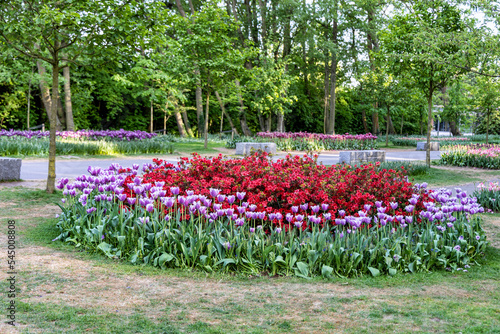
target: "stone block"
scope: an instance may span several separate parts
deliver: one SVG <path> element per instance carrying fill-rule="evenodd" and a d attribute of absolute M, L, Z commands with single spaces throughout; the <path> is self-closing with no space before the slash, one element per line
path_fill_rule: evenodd
<path fill-rule="evenodd" d="M 427 142 L 417 142 L 417 151 L 426 151 L 427 149 Z M 439 151 L 440 149 L 439 142 L 430 142 L 430 150 L 433 151 Z"/>
<path fill-rule="evenodd" d="M 252 154 L 253 151 L 259 151 L 259 150 L 272 154 L 276 154 L 277 150 L 276 148 L 276 144 L 271 142 L 260 143 L 244 142 L 239 142 L 241 143 L 236 143 L 236 155 L 248 155 Z"/>
<path fill-rule="evenodd" d="M 0 157 L 0 181 L 17 180 L 21 179 L 20 178 L 21 172 L 22 159 L 10 158 Z"/>
<path fill-rule="evenodd" d="M 345 163 L 351 165 L 368 162 L 385 162 L 385 156 L 386 152 L 381 150 L 361 150 L 359 151 L 341 151 L 339 154 L 339 163 Z"/>

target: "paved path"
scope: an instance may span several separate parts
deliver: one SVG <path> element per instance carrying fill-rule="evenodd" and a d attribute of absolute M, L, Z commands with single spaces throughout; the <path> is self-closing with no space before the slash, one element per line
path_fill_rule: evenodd
<path fill-rule="evenodd" d="M 113 163 L 117 163 L 124 167 L 130 167 L 134 164 L 138 164 L 142 167 L 143 163 L 152 163 L 152 158 L 141 157 L 133 158 L 135 157 L 128 158 L 110 159 L 112 158 L 94 159 L 77 158 L 75 159 L 56 158 L 56 175 L 57 179 L 64 177 L 72 178 L 87 173 L 88 166 L 94 166 L 104 168 L 108 167 Z M 48 159 L 37 159 L 35 160 L 23 160 L 21 171 L 21 179 L 26 180 L 35 180 L 46 179 L 48 172 Z M 389 150 L 386 154 L 386 161 L 392 161 L 403 160 L 410 161 L 425 161 L 425 151 L 412 151 L 408 150 L 394 151 Z M 339 162 L 339 152 L 328 152 L 319 154 L 318 162 L 321 162 L 326 165 L 331 165 Z M 157 156 L 169 162 L 176 163 L 178 160 L 178 156 Z M 431 159 L 439 159 L 441 152 L 433 151 L 431 154 Z M 287 154 L 277 154 L 274 159 L 284 158 Z M 294 155 L 302 155 L 305 153 L 294 153 Z"/>

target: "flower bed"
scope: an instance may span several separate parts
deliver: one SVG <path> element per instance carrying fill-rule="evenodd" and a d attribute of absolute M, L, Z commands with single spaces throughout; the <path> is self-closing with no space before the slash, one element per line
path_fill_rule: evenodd
<path fill-rule="evenodd" d="M 457 198 L 451 198 L 451 191 L 429 192 L 424 186 L 413 186 L 404 180 L 404 172 L 391 170 L 376 171 L 376 166 L 372 165 L 356 168 L 319 166 L 310 158 L 289 158 L 272 163 L 265 154 L 238 160 L 218 158 L 206 159 L 196 156 L 191 160 L 183 160 L 176 166 L 157 160 L 143 168 L 143 174 L 139 175 L 139 166 L 124 169 L 114 164 L 107 169 L 89 167 L 90 175 L 78 177 L 74 183 L 69 184 L 67 179 L 61 179 L 59 186 L 65 196 L 58 224 L 61 234 L 56 238 L 90 250 L 102 252 L 110 257 L 124 258 L 133 263 L 143 263 L 161 267 L 197 268 L 208 271 L 235 271 L 246 274 L 296 275 L 301 277 L 338 275 L 347 276 L 390 274 L 431 270 L 436 268 L 461 269 L 475 263 L 485 249 L 486 239 L 476 213 L 484 211 L 474 200 L 460 190 Z"/>
<path fill-rule="evenodd" d="M 500 169 L 500 145 L 492 144 L 477 144 L 473 145 L 458 145 L 446 147 L 444 148 L 447 152 L 442 153 L 439 164 L 445 165 L 462 166 L 483 168 L 492 169 Z"/>
<path fill-rule="evenodd" d="M 352 135 L 348 134 L 342 135 L 331 135 L 301 132 L 296 133 L 264 132 L 257 133 L 257 137 L 265 139 L 274 142 L 279 150 L 317 151 L 328 150 L 368 150 L 377 148 L 376 141 L 377 137 L 369 133 L 368 134 Z"/>
<path fill-rule="evenodd" d="M 424 137 L 392 137 L 391 142 L 396 146 L 416 146 L 418 142 L 426 142 L 428 138 Z M 439 142 L 441 146 L 444 145 L 453 145 L 459 143 L 471 143 L 471 138 L 463 137 L 431 137 L 431 142 Z"/>
<path fill-rule="evenodd" d="M 483 207 L 496 212 L 500 212 L 500 185 L 496 182 L 490 182 L 488 186 L 485 186 L 484 183 L 480 183 L 475 191 L 473 195 L 478 199 L 478 201 Z"/>
<path fill-rule="evenodd" d="M 56 155 L 68 155 L 72 154 L 83 155 L 104 155 L 127 154 L 144 154 L 159 153 L 164 154 L 173 152 L 173 144 L 160 136 L 156 136 L 146 140 L 117 140 L 101 138 L 102 139 L 70 138 L 70 137 L 58 139 L 56 147 Z M 4 136 L 0 138 L 0 156 L 33 156 L 44 157 L 48 156 L 49 150 L 49 139 L 46 137 L 32 137 L 32 138 L 13 136 Z"/>
<path fill-rule="evenodd" d="M 157 135 L 138 130 L 134 131 L 127 131 L 122 129 L 120 130 L 89 130 L 67 131 L 57 131 L 56 136 L 63 138 L 69 138 L 93 140 L 103 139 L 122 140 L 128 140 L 126 141 L 136 140 L 149 139 Z M 49 137 L 49 131 L 45 131 L 15 130 L 8 130 L 2 129 L 0 132 L 0 137 L 13 137 L 36 138 Z"/>

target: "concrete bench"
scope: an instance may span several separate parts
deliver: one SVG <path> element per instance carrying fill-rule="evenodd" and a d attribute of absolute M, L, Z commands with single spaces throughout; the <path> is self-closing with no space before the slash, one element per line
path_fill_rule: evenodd
<path fill-rule="evenodd" d="M 22 160 L 21 159 L 11 158 L 0 157 L 0 181 L 18 180 L 20 179 L 21 171 Z"/>
<path fill-rule="evenodd" d="M 260 143 L 244 142 L 239 142 L 241 143 L 236 143 L 236 155 L 248 155 L 252 154 L 252 151 L 259 151 L 259 150 L 272 154 L 276 154 L 277 150 L 276 148 L 276 144 L 271 142 Z"/>
<path fill-rule="evenodd" d="M 339 163 L 345 163 L 349 165 L 357 164 L 367 162 L 385 162 L 385 156 L 386 152 L 381 150 L 362 150 L 358 151 L 341 151 L 339 154 Z"/>
<path fill-rule="evenodd" d="M 417 142 L 417 146 L 416 150 L 419 151 L 426 151 L 427 149 L 427 142 Z M 439 142 L 430 142 L 430 150 L 433 151 L 439 151 L 440 149 L 440 147 Z"/>

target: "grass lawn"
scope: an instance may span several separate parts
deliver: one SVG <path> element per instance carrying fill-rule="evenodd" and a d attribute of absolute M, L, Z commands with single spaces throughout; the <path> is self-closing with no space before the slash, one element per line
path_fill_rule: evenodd
<path fill-rule="evenodd" d="M 468 183 L 478 183 L 493 178 L 500 178 L 500 171 L 495 171 L 480 169 L 449 167 L 438 167 L 432 166 L 427 175 L 423 175 L 411 176 L 410 179 L 414 179 L 414 182 L 418 183 L 427 182 L 432 187 L 443 187 L 457 185 L 462 185 Z"/>
<path fill-rule="evenodd" d="M 52 240 L 58 235 L 54 217 L 60 210 L 54 203 L 60 200 L 61 194 L 49 195 L 40 190 L 12 188 L 0 184 L 0 208 L 2 212 L 0 241 L 4 246 L 7 241 L 6 219 L 15 219 L 18 228 L 16 256 L 17 282 L 17 330 L 22 333 L 360 333 L 412 333 L 416 332 L 439 333 L 500 333 L 500 214 L 484 214 L 484 225 L 491 243 L 480 266 L 473 266 L 466 272 L 449 273 L 444 271 L 387 277 L 324 280 L 319 278 L 307 281 L 299 278 L 281 277 L 247 277 L 205 273 L 197 271 L 162 270 L 150 267 L 134 266 L 96 254 L 92 254 Z M 7 291 L 7 274 L 4 269 L 0 274 L 0 290 Z M 16 333 L 3 321 L 0 325 L 0 333 Z"/>

